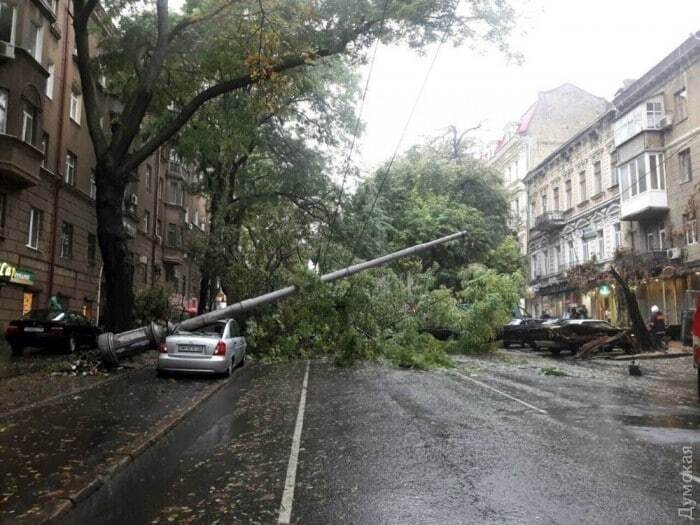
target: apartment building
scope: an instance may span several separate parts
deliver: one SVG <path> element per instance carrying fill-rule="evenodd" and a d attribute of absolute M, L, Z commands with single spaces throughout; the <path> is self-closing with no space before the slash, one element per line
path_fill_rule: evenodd
<path fill-rule="evenodd" d="M 615 115 L 611 105 L 600 116 L 554 151 L 528 173 L 524 180 L 529 202 L 528 213 L 530 274 L 527 306 L 532 313 L 538 315 L 545 313 L 561 317 L 571 306 L 585 306 L 591 315 L 603 319 L 607 314 L 616 318 L 617 306 L 610 287 L 582 290 L 568 279 L 567 273 L 570 268 L 589 261 L 608 263 L 623 246 L 623 234 L 620 219 L 619 186 L 618 173 L 613 163 L 613 126 Z"/>
<path fill-rule="evenodd" d="M 528 234 L 527 222 L 528 202 L 524 179 L 528 172 L 575 133 L 588 124 L 606 108 L 608 104 L 604 99 L 595 96 L 571 84 L 568 83 L 550 90 L 539 93 L 537 99 L 528 109 L 518 122 L 510 124 L 505 130 L 504 135 L 496 144 L 487 164 L 502 174 L 506 189 L 511 193 L 511 227 L 517 236 L 522 253 L 526 253 Z"/>
<path fill-rule="evenodd" d="M 52 295 L 58 296 L 64 307 L 82 311 L 89 317 L 97 317 L 102 273 L 96 234 L 94 167 L 95 161 L 84 113 L 75 53 L 70 0 L 0 0 L 0 327 L 32 308 L 45 306 Z M 186 258 L 184 248 L 187 236 L 201 234 L 206 231 L 206 204 L 201 197 L 187 195 L 185 183 L 194 176 L 191 170 L 174 161 L 166 147 L 140 166 L 124 203 L 126 214 L 125 221 L 136 268 L 134 286 L 138 289 L 157 282 L 167 285 L 173 293 L 173 301 L 195 310 L 199 284 L 198 270 Z M 105 126 L 117 105 L 108 95 L 104 78 L 99 85 Z"/>
<path fill-rule="evenodd" d="M 620 218 L 629 225 L 627 239 L 632 250 L 642 264 L 653 270 L 651 276 L 636 285 L 636 293 L 643 313 L 654 303 L 664 310 L 673 325 L 680 323 L 685 290 L 700 289 L 700 250 L 697 222 L 700 161 L 700 31 L 689 38 L 641 77 L 618 92 L 614 100 L 617 114 L 614 126 L 615 155 L 620 186 Z"/>

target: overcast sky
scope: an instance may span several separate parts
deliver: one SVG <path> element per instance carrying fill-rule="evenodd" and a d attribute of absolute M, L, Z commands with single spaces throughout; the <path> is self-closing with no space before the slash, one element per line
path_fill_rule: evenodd
<path fill-rule="evenodd" d="M 519 30 L 525 33 L 514 40 L 515 46 L 524 56 L 522 65 L 508 64 L 496 50 L 480 55 L 466 48 L 442 47 L 403 144 L 402 150 L 426 136 L 434 136 L 451 123 L 465 129 L 483 121 L 482 136 L 497 139 L 505 123 L 519 118 L 536 98 L 538 92 L 569 82 L 610 100 L 624 79 L 639 77 L 675 48 L 693 32 L 700 30 L 700 0 L 528 0 Z M 428 67 L 432 52 L 423 58 L 406 49 L 380 47 L 372 75 L 363 114 L 367 129 L 361 140 L 357 160 L 366 170 L 391 156 Z"/>

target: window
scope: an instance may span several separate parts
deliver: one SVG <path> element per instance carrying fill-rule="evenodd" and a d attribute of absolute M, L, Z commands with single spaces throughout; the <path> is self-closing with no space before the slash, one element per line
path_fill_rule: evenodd
<path fill-rule="evenodd" d="M 153 174 L 152 169 L 150 165 L 146 165 L 146 188 L 148 192 L 152 192 L 152 184 Z"/>
<path fill-rule="evenodd" d="M 49 63 L 47 68 L 49 75 L 46 82 L 46 95 L 49 99 L 53 99 L 55 72 L 55 67 L 53 63 Z"/>
<path fill-rule="evenodd" d="M 162 178 L 159 179 L 158 188 L 158 198 L 159 200 L 163 200 L 164 194 L 163 196 L 164 190 L 164 179 Z"/>
<path fill-rule="evenodd" d="M 95 266 L 96 262 L 97 244 L 95 235 L 91 233 L 88 234 L 87 242 L 88 246 L 87 250 L 87 254 L 88 264 L 91 266 Z"/>
<path fill-rule="evenodd" d="M 8 0 L 0 0 L 0 41 L 6 42 L 14 45 L 15 39 L 14 29 L 15 25 L 15 7 L 9 4 Z"/>
<path fill-rule="evenodd" d="M 636 161 L 636 168 L 638 183 L 638 190 L 640 194 L 646 192 L 647 188 L 645 158 L 645 156 L 639 156 Z"/>
<path fill-rule="evenodd" d="M 162 234 L 162 222 L 159 218 L 156 223 L 156 236 L 159 236 L 159 238 Z"/>
<path fill-rule="evenodd" d="M 615 186 L 619 185 L 619 168 L 614 168 L 610 170 L 611 182 L 611 187 L 615 187 Z"/>
<path fill-rule="evenodd" d="M 65 258 L 72 258 L 73 252 L 73 233 L 74 229 L 72 224 L 63 221 L 61 233 L 60 248 L 60 257 Z"/>
<path fill-rule="evenodd" d="M 620 249 L 622 245 L 622 238 L 621 225 L 619 222 L 614 224 L 614 246 L 616 250 Z"/>
<path fill-rule="evenodd" d="M 561 269 L 562 265 L 562 254 L 561 245 L 556 245 L 555 248 L 555 252 L 554 269 L 553 267 L 554 272 L 558 272 Z"/>
<path fill-rule="evenodd" d="M 597 240 L 597 255 L 600 260 L 605 259 L 605 246 L 604 231 L 603 229 L 599 229 L 596 236 Z"/>
<path fill-rule="evenodd" d="M 143 283 L 146 284 L 148 283 L 148 259 L 146 258 L 141 260 L 139 264 L 139 271 Z"/>
<path fill-rule="evenodd" d="M 678 152 L 679 166 L 679 172 L 680 182 L 683 183 L 692 180 L 692 171 L 690 153 L 690 149 L 686 149 Z"/>
<path fill-rule="evenodd" d="M 82 96 L 78 93 L 72 91 L 70 97 L 69 117 L 77 124 L 80 125 L 81 119 L 82 100 Z"/>
<path fill-rule="evenodd" d="M 145 233 L 149 233 L 150 229 L 150 212 L 147 210 L 145 210 L 142 222 L 142 228 Z"/>
<path fill-rule="evenodd" d="M 546 213 L 547 211 L 547 206 L 548 204 L 547 199 L 547 195 L 546 193 L 542 193 L 541 197 L 542 209 L 542 213 Z"/>
<path fill-rule="evenodd" d="M 176 248 L 179 246 L 178 239 L 178 234 L 177 225 L 174 223 L 168 223 L 167 228 L 167 237 L 166 241 L 168 246 Z"/>
<path fill-rule="evenodd" d="M 553 210 L 555 211 L 559 211 L 560 209 L 560 204 L 559 189 L 560 188 L 557 187 L 553 188 Z"/>
<path fill-rule="evenodd" d="M 8 103 L 8 97 L 9 99 L 8 91 L 4 89 L 0 89 L 0 133 L 6 133 L 7 125 Z"/>
<path fill-rule="evenodd" d="M 659 248 L 660 250 L 664 250 L 667 248 L 666 243 L 666 229 L 662 226 L 661 226 L 658 231 L 659 241 Z"/>
<path fill-rule="evenodd" d="M 687 103 L 687 90 L 685 87 L 680 90 L 674 94 L 674 102 L 675 118 L 676 122 L 682 121 L 687 118 L 688 114 Z"/>
<path fill-rule="evenodd" d="M 579 195 L 579 203 L 586 201 L 587 197 L 587 190 L 586 173 L 587 172 L 583 171 L 579 173 L 579 188 L 580 186 Z"/>
<path fill-rule="evenodd" d="M 598 194 L 602 192 L 602 169 L 600 161 L 595 161 L 593 167 L 593 174 L 594 194 Z"/>
<path fill-rule="evenodd" d="M 688 245 L 696 243 L 698 239 L 697 234 L 696 220 L 694 216 L 691 220 L 688 215 L 684 215 L 683 218 L 685 234 L 686 242 Z"/>
<path fill-rule="evenodd" d="M 6 216 L 7 204 L 7 195 L 4 193 L 0 193 L 0 231 L 5 227 Z"/>
<path fill-rule="evenodd" d="M 37 62 L 41 63 L 43 47 L 43 27 L 30 23 L 27 45 L 27 49 Z"/>
<path fill-rule="evenodd" d="M 77 162 L 77 157 L 73 152 L 68 151 L 66 155 L 65 164 L 65 170 L 64 179 L 65 183 L 70 185 L 75 186 L 75 178 Z"/>
<path fill-rule="evenodd" d="M 168 203 L 174 204 L 182 206 L 184 196 L 183 192 L 182 185 L 179 181 L 173 181 L 171 180 L 169 184 L 168 192 Z"/>
<path fill-rule="evenodd" d="M 97 188 L 96 185 L 96 179 L 94 174 L 92 174 L 90 180 L 90 198 L 94 200 L 96 199 Z"/>
<path fill-rule="evenodd" d="M 43 212 L 35 208 L 30 208 L 29 227 L 27 246 L 33 249 L 38 249 L 41 238 L 43 223 Z"/>
<path fill-rule="evenodd" d="M 573 204 L 572 193 L 572 183 L 570 179 L 565 181 L 565 192 L 566 208 L 567 210 L 571 208 L 572 208 Z"/>
<path fill-rule="evenodd" d="M 588 261 L 590 256 L 589 249 L 589 244 L 587 240 L 582 240 L 582 258 L 584 262 Z"/>
<path fill-rule="evenodd" d="M 646 103 L 646 107 L 647 125 L 648 128 L 656 128 L 659 124 L 664 115 L 663 109 L 663 105 L 661 101 L 651 101 Z"/>
<path fill-rule="evenodd" d="M 38 110 L 33 105 L 26 101 L 23 101 L 22 108 L 23 108 L 22 115 L 22 139 L 27 143 L 34 144 L 37 138 Z"/>
<path fill-rule="evenodd" d="M 41 149 L 43 154 L 43 158 L 41 163 L 42 167 L 47 168 L 47 162 L 49 150 L 49 136 L 47 132 L 43 132 L 42 136 L 41 145 Z"/>
<path fill-rule="evenodd" d="M 648 231 L 646 237 L 646 248 L 647 252 L 651 252 L 656 251 L 657 248 L 656 243 L 656 236 L 654 232 L 652 231 Z"/>
<path fill-rule="evenodd" d="M 576 254 L 573 241 L 568 241 L 569 266 L 573 266 L 575 264 L 576 260 Z"/>

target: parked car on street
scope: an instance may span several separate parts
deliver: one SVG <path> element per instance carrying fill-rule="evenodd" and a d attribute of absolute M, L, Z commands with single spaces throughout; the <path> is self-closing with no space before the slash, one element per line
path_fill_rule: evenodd
<path fill-rule="evenodd" d="M 194 331 L 180 331 L 167 337 L 159 350 L 157 369 L 159 375 L 171 372 L 186 372 L 219 374 L 230 376 L 235 367 L 244 363 L 247 344 L 238 324 L 234 319 L 216 321 Z"/>
<path fill-rule="evenodd" d="M 514 345 L 534 347 L 536 340 L 546 334 L 543 330 L 543 325 L 548 325 L 556 322 L 558 319 L 546 319 L 526 317 L 516 318 L 511 320 L 502 328 L 501 337 L 504 348 L 508 348 Z"/>
<path fill-rule="evenodd" d="M 81 346 L 95 347 L 101 330 L 86 318 L 77 312 L 65 311 L 55 311 L 47 309 L 37 309 L 29 312 L 19 319 L 11 321 L 6 329 L 5 337 L 11 348 L 14 355 L 20 355 L 26 347 L 58 349 L 72 353 Z"/>

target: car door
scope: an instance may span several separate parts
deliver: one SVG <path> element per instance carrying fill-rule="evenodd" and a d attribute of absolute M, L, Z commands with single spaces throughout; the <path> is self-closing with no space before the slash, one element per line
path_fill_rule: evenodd
<path fill-rule="evenodd" d="M 242 359 L 246 344 L 245 339 L 241 336 L 241 332 L 240 327 L 236 320 L 230 320 L 229 326 L 230 334 L 233 346 L 235 349 L 235 363 L 239 363 Z"/>

